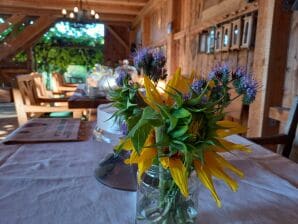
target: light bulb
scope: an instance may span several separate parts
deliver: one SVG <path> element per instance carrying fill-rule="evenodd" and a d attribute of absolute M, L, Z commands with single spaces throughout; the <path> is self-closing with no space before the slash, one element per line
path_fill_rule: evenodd
<path fill-rule="evenodd" d="M 76 14 L 79 10 L 78 7 L 74 7 L 74 10 L 73 10 Z"/>
<path fill-rule="evenodd" d="M 95 19 L 99 19 L 100 17 L 98 13 L 97 13 L 94 15 Z"/>
<path fill-rule="evenodd" d="M 62 9 L 62 14 L 65 15 L 67 14 L 67 10 L 65 9 L 66 8 Z"/>
<path fill-rule="evenodd" d="M 72 11 L 69 15 L 69 17 L 73 19 L 75 16 L 73 12 Z"/>
<path fill-rule="evenodd" d="M 95 10 L 91 9 L 90 13 L 93 17 L 96 13 Z"/>

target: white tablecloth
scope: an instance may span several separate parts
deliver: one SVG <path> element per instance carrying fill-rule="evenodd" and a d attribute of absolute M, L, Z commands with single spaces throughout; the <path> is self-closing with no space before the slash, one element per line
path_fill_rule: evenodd
<path fill-rule="evenodd" d="M 0 224 L 122 224 L 134 224 L 136 193 L 111 189 L 98 183 L 92 174 L 98 163 L 107 153 L 112 151 L 112 146 L 106 143 L 99 143 L 91 139 L 85 142 L 56 143 L 46 144 L 29 144 L 9 146 L 0 145 Z M 259 146 L 252 145 L 254 153 L 248 155 L 244 154 L 226 155 L 232 162 L 245 172 L 246 178 L 240 181 L 238 193 L 233 193 L 221 182 L 215 181 L 217 190 L 222 200 L 223 208 L 218 208 L 207 190 L 202 187 L 199 196 L 200 205 L 198 224 L 222 224 L 231 223 L 235 224 L 242 223 L 249 224 L 298 223 L 298 165 L 288 160 L 270 152 Z M 230 138 L 236 142 L 248 144 L 246 140 L 238 136 L 233 136 Z"/>

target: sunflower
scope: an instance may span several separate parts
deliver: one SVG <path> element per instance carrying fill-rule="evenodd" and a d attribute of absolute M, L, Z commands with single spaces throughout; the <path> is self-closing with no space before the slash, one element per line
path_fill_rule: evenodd
<path fill-rule="evenodd" d="M 119 148 L 131 151 L 131 157 L 125 161 L 129 164 L 137 164 L 138 168 L 138 182 L 143 174 L 155 163 L 159 163 L 164 169 L 168 169 L 176 185 L 185 197 L 189 197 L 188 186 L 188 178 L 191 172 L 195 169 L 197 176 L 202 183 L 210 192 L 219 207 L 221 207 L 221 203 L 219 197 L 216 192 L 213 182 L 213 178 L 217 178 L 223 181 L 234 191 L 238 190 L 238 185 L 236 181 L 229 176 L 226 171 L 232 172 L 240 177 L 244 176 L 242 171 L 241 171 L 224 159 L 221 153 L 237 150 L 247 152 L 251 151 L 243 145 L 235 144 L 227 140 L 225 137 L 236 134 L 245 133 L 246 129 L 237 123 L 229 121 L 223 120 L 224 114 L 222 108 L 218 102 L 213 100 L 212 93 L 217 84 L 212 80 L 207 82 L 201 87 L 200 91 L 191 92 L 191 86 L 194 80 L 194 73 L 188 78 L 181 75 L 181 69 L 178 69 L 168 82 L 162 94 L 157 90 L 156 85 L 148 78 L 144 76 L 144 86 L 147 94 L 140 94 L 147 106 L 144 110 L 143 115 L 139 120 L 135 122 L 128 136 L 119 144 Z"/>

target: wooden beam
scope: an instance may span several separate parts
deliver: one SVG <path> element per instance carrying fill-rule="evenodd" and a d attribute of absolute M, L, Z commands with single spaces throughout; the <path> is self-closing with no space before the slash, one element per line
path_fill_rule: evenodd
<path fill-rule="evenodd" d="M 78 1 L 70 0 L 60 0 L 62 1 L 54 0 L 42 0 L 44 1 L 29 0 L 23 1 L 25 0 L 9 0 L 5 2 L 0 2 L 0 4 L 2 4 L 8 6 L 18 5 L 22 7 L 30 6 L 32 5 L 36 5 L 36 4 L 42 7 L 46 5 L 55 5 L 60 2 L 60 3 L 74 7 L 77 3 L 76 2 Z M 145 6 L 148 1 L 149 0 L 88 0 L 87 5 L 85 0 L 82 5 L 87 8 L 89 8 L 94 5 L 107 5 L 136 6 L 142 7 Z"/>
<path fill-rule="evenodd" d="M 95 0 L 92 2 L 99 3 L 100 3 L 112 5 L 121 5 L 138 6 L 145 6 L 148 1 L 149 0 Z M 93 1 L 89 1 L 87 2 L 91 2 Z"/>
<path fill-rule="evenodd" d="M 3 32 L 12 25 L 15 25 L 22 22 L 26 17 L 25 15 L 21 15 L 17 14 L 18 15 L 13 15 L 8 18 L 5 22 L 6 23 L 0 24 L 0 35 Z"/>
<path fill-rule="evenodd" d="M 221 2 L 211 7 L 204 10 L 203 9 L 202 16 L 202 21 L 210 20 L 211 19 L 216 17 L 220 15 L 224 16 L 225 15 L 229 15 L 230 13 L 243 8 L 247 6 L 248 5 L 247 1 L 231 0 L 224 0 L 226 1 L 221 1 Z M 249 4 L 253 4 L 255 3 L 251 3 Z"/>
<path fill-rule="evenodd" d="M 72 11 L 73 9 L 76 5 L 73 1 L 71 2 L 65 2 L 60 0 L 42 1 L 30 1 L 32 2 L 17 0 L 11 0 L 9 1 L 0 1 L 0 7 L 14 8 L 19 9 L 22 13 L 22 11 L 31 10 L 56 10 L 60 12 L 61 14 L 61 9 L 64 8 L 69 11 Z M 142 7 L 138 6 L 134 6 L 117 4 L 112 5 L 88 2 L 88 6 L 84 5 L 82 6 L 87 9 L 91 8 L 98 12 L 99 14 L 104 13 L 114 13 L 119 14 L 136 15 L 141 11 Z"/>
<path fill-rule="evenodd" d="M 220 14 L 212 18 L 206 19 L 208 20 L 201 21 L 196 25 L 190 27 L 190 31 L 184 30 L 182 30 L 174 34 L 174 40 L 178 40 L 182 38 L 188 34 L 190 32 L 191 35 L 195 35 L 215 24 L 220 23 L 228 22 L 229 21 L 244 15 L 250 13 L 254 12 L 258 10 L 258 4 L 257 2 L 255 3 L 250 3 L 243 6 L 234 11 L 232 11 L 228 14 Z"/>
<path fill-rule="evenodd" d="M 282 0 L 273 0 L 269 1 L 259 1 L 258 23 L 257 26 L 254 57 L 253 73 L 259 81 L 261 81 L 262 88 L 258 93 L 255 102 L 251 105 L 249 109 L 248 132 L 248 136 L 256 136 L 256 137 L 276 134 L 278 131 L 278 124 L 271 122 L 269 118 L 269 107 L 277 105 L 282 105 L 283 90 L 286 67 L 287 54 L 291 17 L 291 13 L 283 9 Z"/>
<path fill-rule="evenodd" d="M 100 19 L 101 20 L 90 20 L 87 22 L 94 23 L 99 23 L 104 22 L 102 23 L 111 22 L 127 23 L 131 23 L 134 20 L 135 16 L 129 15 L 125 15 L 107 14 L 101 14 Z M 69 21 L 71 22 L 72 20 L 68 18 L 62 17 L 59 15 L 57 18 L 64 21 Z"/>
<path fill-rule="evenodd" d="M 50 16 L 61 17 L 61 10 L 55 10 L 43 9 L 41 8 L 37 10 L 36 9 L 26 8 L 22 8 L 10 6 L 0 6 L 0 14 L 23 14 L 29 16 L 45 16 L 43 15 Z"/>
<path fill-rule="evenodd" d="M 108 30 L 118 41 L 126 50 L 128 54 L 129 51 L 129 48 L 128 43 L 125 42 L 119 35 L 115 30 L 114 32 L 114 29 L 108 25 L 105 26 Z"/>
<path fill-rule="evenodd" d="M 160 0 L 150 0 L 142 9 L 137 15 L 137 17 L 135 19 L 132 24 L 132 28 L 134 29 L 141 21 L 144 16 L 160 3 Z"/>
<path fill-rule="evenodd" d="M 28 9 L 24 9 L 8 7 L 0 7 L 0 13 L 3 14 L 11 14 L 22 13 L 29 16 L 49 16 L 59 18 L 63 20 L 64 18 L 61 14 L 61 10 L 54 10 L 42 9 L 38 10 Z M 131 23 L 130 22 L 134 21 L 135 17 L 134 15 L 115 14 L 111 13 L 101 13 L 100 16 L 100 22 L 127 22 Z"/>
<path fill-rule="evenodd" d="M 55 19 L 56 18 L 45 16 L 37 19 L 33 25 L 30 25 L 25 28 L 15 39 L 13 39 L 0 47 L 0 61 L 16 53 L 21 49 L 24 49 L 24 46 L 35 39 L 42 34 L 54 23 Z"/>
<path fill-rule="evenodd" d="M 103 25 L 104 24 L 112 26 L 129 27 L 130 27 L 131 23 L 129 22 L 112 21 L 103 21 Z"/>

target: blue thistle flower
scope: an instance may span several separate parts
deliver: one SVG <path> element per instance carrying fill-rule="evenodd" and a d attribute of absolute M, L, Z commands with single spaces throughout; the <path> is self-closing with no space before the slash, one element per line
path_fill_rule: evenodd
<path fill-rule="evenodd" d="M 120 87 L 124 85 L 124 81 L 129 78 L 129 74 L 123 69 L 122 68 L 119 72 L 119 74 L 117 78 L 116 79 L 116 84 Z"/>
<path fill-rule="evenodd" d="M 255 99 L 257 92 L 258 86 L 258 82 L 253 78 L 251 74 L 247 73 L 245 69 L 241 68 L 238 68 L 233 75 L 235 80 L 233 82 L 234 88 L 235 86 L 236 91 L 239 95 L 243 95 L 243 103 L 247 105 L 253 102 Z"/>
<path fill-rule="evenodd" d="M 124 121 L 123 121 L 120 126 L 121 133 L 125 136 L 128 134 L 128 127 L 126 122 Z"/>
<path fill-rule="evenodd" d="M 203 91 L 201 90 L 205 87 L 206 83 L 206 80 L 200 79 L 202 80 L 196 80 L 196 81 L 192 83 L 191 89 L 198 95 Z"/>
<path fill-rule="evenodd" d="M 144 74 L 148 76 L 149 78 L 155 82 L 156 82 L 160 79 L 164 79 L 165 77 L 164 67 L 166 63 L 166 58 L 162 50 L 158 49 L 152 50 L 153 49 L 143 48 L 137 51 L 134 55 L 134 64 L 137 69 L 143 69 Z"/>
<path fill-rule="evenodd" d="M 216 79 L 226 84 L 229 80 L 229 76 L 231 72 L 229 66 L 226 64 L 222 64 L 224 65 L 218 65 L 210 72 L 208 76 L 208 80 L 212 80 Z"/>
<path fill-rule="evenodd" d="M 257 93 L 258 83 L 251 75 L 247 75 L 240 78 L 240 87 L 244 95 L 243 96 L 243 103 L 247 105 L 253 102 L 255 99 Z"/>
<path fill-rule="evenodd" d="M 247 75 L 247 72 L 245 68 L 243 67 L 238 67 L 234 73 L 232 75 L 234 80 L 235 79 L 241 79 L 239 78 L 243 77 Z"/>
<path fill-rule="evenodd" d="M 135 67 L 139 69 L 146 67 L 146 66 L 148 63 L 149 61 L 149 64 L 152 58 L 152 55 L 148 48 L 142 48 L 137 51 L 136 52 L 133 56 L 133 59 Z"/>
<path fill-rule="evenodd" d="M 153 53 L 153 63 L 155 66 L 164 67 L 164 66 L 166 62 L 166 58 L 163 52 L 164 51 L 159 50 L 155 50 Z"/>

